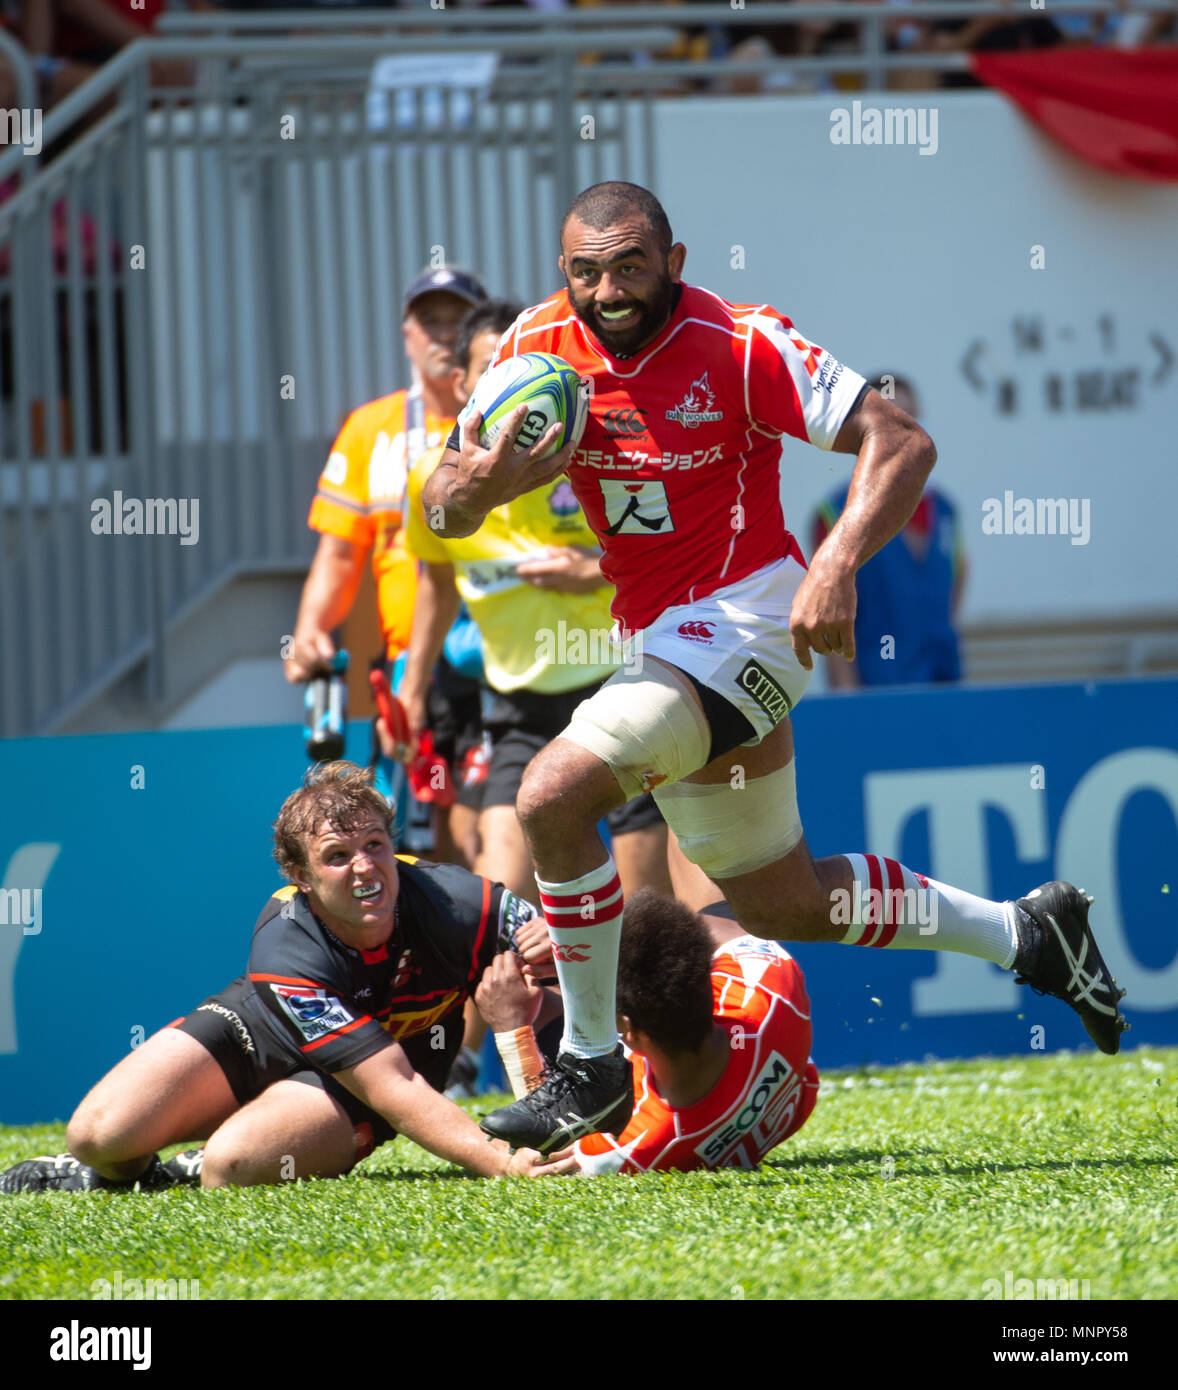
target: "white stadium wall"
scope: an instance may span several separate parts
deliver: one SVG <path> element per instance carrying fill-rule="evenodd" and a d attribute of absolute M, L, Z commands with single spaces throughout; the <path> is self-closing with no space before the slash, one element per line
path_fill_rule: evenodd
<path fill-rule="evenodd" d="M 896 93 L 873 104 L 938 108 L 936 153 L 900 145 L 832 144 L 832 110 L 852 111 L 852 97 L 729 99 L 661 102 L 657 111 L 654 186 L 688 252 L 684 276 L 735 301 L 769 302 L 791 316 L 803 333 L 864 374 L 894 370 L 912 378 L 940 456 L 934 478 L 959 505 L 971 571 L 962 620 L 1012 622 L 1163 612 L 1178 609 L 1178 551 L 1172 533 L 1178 505 L 1178 268 L 1178 187 L 1106 175 L 1053 145 L 1000 96 L 987 93 Z M 1088 543 L 1057 535 L 987 535 L 982 528 L 984 504 L 1020 498 L 1088 501 Z M 809 515 L 825 492 L 850 475 L 850 461 L 787 442 L 782 493 L 789 525 L 808 541 Z"/>

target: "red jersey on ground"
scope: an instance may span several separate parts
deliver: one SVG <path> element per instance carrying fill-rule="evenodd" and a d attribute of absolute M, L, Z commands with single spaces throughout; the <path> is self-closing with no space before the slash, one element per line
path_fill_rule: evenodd
<path fill-rule="evenodd" d="M 735 305 L 706 290 L 684 285 L 668 323 L 653 341 L 629 359 L 614 358 L 576 315 L 565 290 L 523 313 L 501 341 L 493 362 L 532 351 L 560 355 L 593 383 L 590 418 L 567 473 L 579 501 L 603 548 L 602 572 L 617 589 L 612 613 L 628 631 L 646 627 L 668 608 L 697 600 L 791 554 L 804 565 L 803 554 L 785 524 L 779 496 L 780 437 L 785 433 L 828 450 L 867 382 L 800 334 L 784 316 L 766 305 Z"/>
<path fill-rule="evenodd" d="M 779 943 L 746 936 L 728 942 L 715 953 L 711 972 L 715 1004 L 714 1018 L 730 1033 L 730 1059 L 720 1080 L 702 1100 L 688 1108 L 672 1109 L 657 1092 L 646 1060 L 634 1054 L 635 1112 L 621 1135 L 592 1134 L 574 1146 L 578 1165 L 585 1174 L 733 1167 L 750 1168 L 801 1127 L 814 1108 L 819 1085 L 817 1068 L 809 1056 L 811 1041 L 810 1007 L 800 968 Z"/>

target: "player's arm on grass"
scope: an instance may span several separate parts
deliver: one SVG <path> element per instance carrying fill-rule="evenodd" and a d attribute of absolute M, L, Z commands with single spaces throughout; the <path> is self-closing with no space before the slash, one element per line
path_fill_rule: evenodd
<path fill-rule="evenodd" d="M 833 444 L 836 451 L 858 455 L 843 513 L 815 554 L 794 599 L 791 616 L 792 643 L 802 666 L 813 669 L 811 650 L 821 654 L 838 653 L 854 659 L 855 572 L 902 529 L 915 510 L 936 459 L 936 450 L 930 437 L 913 418 L 873 389 L 867 391 L 842 425 Z"/>
<path fill-rule="evenodd" d="M 394 1043 L 350 1068 L 335 1073 L 336 1078 L 369 1107 L 379 1112 L 396 1130 L 436 1155 L 462 1166 L 479 1176 L 547 1176 L 574 1171 L 572 1159 L 545 1159 L 534 1150 L 522 1149 L 512 1153 L 504 1142 L 488 1140 L 469 1116 L 433 1088 L 413 1069 L 400 1046 Z"/>
<path fill-rule="evenodd" d="M 422 502 L 427 525 L 440 537 L 461 537 L 473 534 L 490 511 L 554 479 L 566 469 L 575 446 L 571 443 L 550 457 L 542 457 L 563 433 L 564 425 L 556 421 L 531 449 L 513 452 L 516 437 L 529 409 L 523 404 L 512 413 L 505 428 L 490 449 L 481 448 L 478 440 L 483 417 L 475 410 L 460 424 L 458 448 L 447 447 L 440 463 L 423 487 Z"/>
<path fill-rule="evenodd" d="M 461 599 L 455 580 L 454 567 L 448 563 L 421 562 L 406 664 L 398 693 L 408 721 L 411 745 L 415 748 L 426 725 L 426 697 L 431 675 L 444 646 L 446 636 L 459 611 Z"/>

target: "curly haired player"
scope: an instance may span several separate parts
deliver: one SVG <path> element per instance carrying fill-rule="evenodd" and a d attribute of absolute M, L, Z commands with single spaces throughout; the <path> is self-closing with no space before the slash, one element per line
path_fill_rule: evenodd
<path fill-rule="evenodd" d="M 579 1139 L 571 1151 L 584 1174 L 756 1166 L 765 1155 L 800 1129 L 812 1112 L 818 1092 L 818 1072 L 812 1059 L 810 1007 L 800 967 L 780 945 L 743 934 L 721 901 L 695 913 L 681 903 L 644 888 L 628 900 L 620 941 L 617 991 L 619 1031 L 635 1064 L 633 1116 L 616 1139 L 601 1132 Z M 475 997 L 492 1029 L 518 1096 L 541 1083 L 531 1020 L 540 1005 L 540 989 L 519 966 L 515 953 L 503 953 L 486 970 Z M 548 953 L 536 924 L 525 925 L 519 935 L 520 948 L 533 974 Z"/>

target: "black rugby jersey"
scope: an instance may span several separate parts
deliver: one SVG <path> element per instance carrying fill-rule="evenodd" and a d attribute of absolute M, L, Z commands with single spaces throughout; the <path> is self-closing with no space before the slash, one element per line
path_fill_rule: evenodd
<path fill-rule="evenodd" d="M 424 1047 L 444 1048 L 430 1032 L 461 1009 L 496 953 L 513 946 L 515 927 L 539 914 L 535 908 L 499 885 L 454 865 L 434 864 L 398 855 L 399 888 L 393 933 L 383 947 L 366 952 L 344 944 L 313 914 L 305 894 L 289 884 L 266 902 L 255 927 L 247 972 L 272 1033 L 306 1063 L 329 1073 L 350 1068 L 396 1041 L 406 1045 L 411 1059 Z"/>

